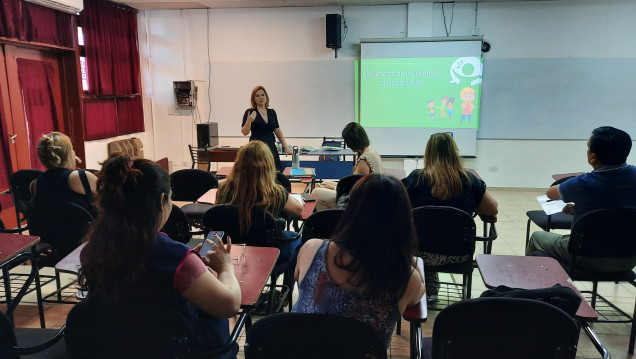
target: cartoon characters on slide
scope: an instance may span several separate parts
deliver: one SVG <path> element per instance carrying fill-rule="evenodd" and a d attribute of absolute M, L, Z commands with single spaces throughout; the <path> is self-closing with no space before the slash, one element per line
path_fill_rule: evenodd
<path fill-rule="evenodd" d="M 460 96 L 464 101 L 461 106 L 462 108 L 462 117 L 459 123 L 463 123 L 464 119 L 468 118 L 468 123 L 471 124 L 471 119 L 472 111 L 475 107 L 473 103 L 472 103 L 475 97 L 475 90 L 469 87 L 466 87 L 461 91 Z"/>
<path fill-rule="evenodd" d="M 445 118 L 452 119 L 452 111 L 455 99 L 454 97 L 442 96 L 441 99 L 441 103 L 439 107 L 439 118 L 442 119 L 447 119 Z M 435 118 L 436 111 L 435 106 L 435 100 L 427 100 L 427 106 L 429 109 L 429 114 L 428 118 L 431 120 Z"/>
<path fill-rule="evenodd" d="M 446 118 L 447 116 L 447 105 L 449 97 L 447 96 L 442 96 L 440 108 L 440 118 Z"/>

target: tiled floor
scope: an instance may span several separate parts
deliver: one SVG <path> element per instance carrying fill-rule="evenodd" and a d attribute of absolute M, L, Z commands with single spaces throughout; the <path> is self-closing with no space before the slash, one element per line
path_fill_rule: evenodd
<path fill-rule="evenodd" d="M 527 220 L 526 211 L 540 208 L 535 198 L 545 192 L 541 190 L 515 189 L 489 189 L 500 205 L 497 226 L 499 236 L 493 246 L 493 254 L 502 254 L 523 255 Z M 627 354 L 630 326 L 625 324 L 606 324 L 599 323 L 593 324 L 593 328 L 607 347 L 613 359 L 632 358 L 633 356 Z M 630 285 L 606 283 L 599 286 L 601 293 L 628 313 L 632 313 L 634 309 L 634 299 L 636 295 L 636 289 Z M 408 322 L 402 321 L 402 334 L 393 336 L 389 353 L 391 358 L 409 358 L 409 327 Z M 59 328 L 65 321 L 65 317 L 72 306 L 66 305 L 46 305 L 46 312 L 47 327 Z M 16 322 L 18 326 L 24 326 L 35 327 L 39 326 L 36 307 L 32 305 L 21 305 L 16 313 Z M 585 334 L 581 332 L 577 358 L 599 358 L 600 356 Z M 475 271 L 473 275 L 473 282 L 472 297 L 478 297 L 485 289 L 479 273 Z M 424 336 L 431 336 L 435 312 L 429 312 L 429 319 L 423 326 Z M 578 289 L 590 289 L 590 283 L 574 282 Z M 240 359 L 244 355 L 241 348 Z M 449 276 L 441 279 L 453 279 Z M 240 340 L 243 345 L 244 335 Z M 535 226 L 532 230 L 538 230 Z"/>

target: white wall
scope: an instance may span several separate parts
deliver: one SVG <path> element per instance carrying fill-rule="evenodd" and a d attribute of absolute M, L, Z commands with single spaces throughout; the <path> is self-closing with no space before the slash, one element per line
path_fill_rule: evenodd
<path fill-rule="evenodd" d="M 325 13 L 341 13 L 341 7 L 245 9 L 171 10 L 143 11 L 139 13 L 139 30 L 146 132 L 137 136 L 143 139 L 146 157 L 156 159 L 168 156 L 175 170 L 189 166 L 187 144 L 195 141 L 194 121 L 205 122 L 208 117 L 208 68 L 216 62 L 299 61 L 351 61 L 359 57 L 359 39 L 440 36 L 446 36 L 441 3 L 412 3 L 407 5 L 344 7 L 344 16 L 350 30 L 335 60 L 333 50 L 325 48 Z M 570 0 L 545 2 L 490 2 L 478 4 L 477 21 L 480 32 L 492 46 L 491 51 L 483 55 L 485 59 L 595 57 L 636 57 L 636 44 L 631 39 L 633 20 L 636 16 L 636 3 L 630 0 Z M 550 174 L 590 170 L 585 157 L 585 140 L 560 141 L 479 139 L 477 143 L 477 158 L 464 161 L 467 167 L 475 168 L 491 187 L 544 187 L 551 182 Z M 233 138 L 221 138 L 221 145 L 239 145 L 247 141 L 240 133 L 240 116 L 249 103 L 250 88 L 235 89 L 235 83 L 220 83 L 211 77 L 212 99 L 211 119 L 220 123 L 219 127 L 231 129 Z M 471 36 L 475 18 L 476 3 L 444 4 L 447 29 L 453 16 L 451 36 Z M 174 111 L 172 84 L 176 80 L 195 80 L 198 87 L 198 111 Z M 105 156 L 105 140 L 87 143 L 87 161 L 94 164 Z M 240 94 L 239 105 L 214 102 L 214 93 L 236 90 Z M 321 111 L 323 93 L 313 93 L 307 88 L 313 99 L 304 105 L 311 113 Z M 410 169 L 419 163 L 389 158 L 385 163 L 389 167 Z M 316 139 L 289 139 L 291 143 L 315 145 Z M 285 99 L 278 93 L 276 99 L 276 109 L 284 108 Z M 284 121 L 303 121 L 299 119 L 280 119 L 284 131 Z M 626 69 L 625 76 L 634 78 L 633 71 Z M 577 124 L 555 124 L 555 126 L 573 126 Z"/>

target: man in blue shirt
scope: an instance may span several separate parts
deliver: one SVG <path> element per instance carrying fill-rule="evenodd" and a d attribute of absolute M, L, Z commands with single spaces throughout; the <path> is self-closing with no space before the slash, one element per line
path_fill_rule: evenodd
<path fill-rule="evenodd" d="M 570 179 L 558 185 L 550 187 L 546 193 L 549 198 L 554 200 L 561 199 L 569 204 L 562 211 L 574 215 L 574 223 L 582 215 L 593 210 L 609 208 L 629 208 L 636 209 L 636 167 L 627 164 L 626 160 L 632 146 L 631 138 L 626 132 L 609 126 L 603 126 L 594 130 L 588 142 L 588 163 L 593 167 L 593 171 Z M 526 250 L 526 255 L 530 255 L 536 251 L 542 251 L 563 262 L 569 264 L 571 259 L 568 249 L 569 235 L 562 235 L 543 231 L 533 232 Z M 594 260 L 590 259 L 579 264 L 591 270 L 607 272 L 630 270 L 636 265 L 636 258 L 624 258 L 607 261 Z"/>

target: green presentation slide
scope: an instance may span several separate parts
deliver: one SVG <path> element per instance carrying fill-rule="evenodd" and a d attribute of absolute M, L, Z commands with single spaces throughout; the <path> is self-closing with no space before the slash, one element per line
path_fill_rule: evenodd
<path fill-rule="evenodd" d="M 437 57 L 435 58 L 396 58 L 362 59 L 360 63 L 360 124 L 365 127 L 415 127 L 438 128 L 479 128 L 479 116 L 482 68 L 482 59 L 478 57 Z"/>

